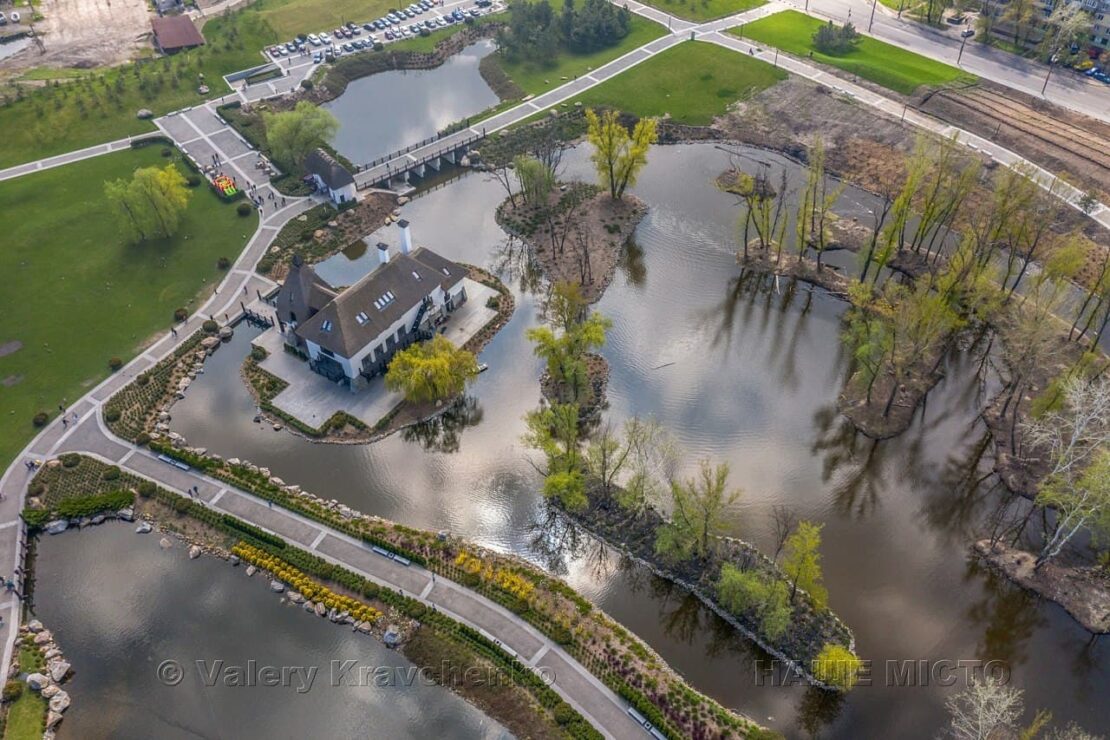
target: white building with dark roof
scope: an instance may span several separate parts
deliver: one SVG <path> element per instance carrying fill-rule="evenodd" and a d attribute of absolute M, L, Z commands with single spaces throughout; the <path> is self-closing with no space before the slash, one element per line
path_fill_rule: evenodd
<path fill-rule="evenodd" d="M 305 169 L 313 178 L 319 191 L 327 194 L 331 201 L 337 205 L 355 201 L 357 197 L 355 180 L 350 172 L 331 155 L 322 149 L 318 148 L 309 154 L 305 160 Z"/>
<path fill-rule="evenodd" d="M 295 258 L 289 274 L 274 301 L 285 343 L 307 355 L 311 369 L 331 380 L 345 383 L 355 390 L 377 375 L 385 372 L 394 353 L 416 341 L 430 338 L 438 324 L 468 300 L 464 284 L 465 268 L 425 248 L 412 248 L 409 223 L 402 220 L 397 223 L 401 231 L 400 253 L 392 256 L 386 244 L 378 244 L 379 263 L 376 268 L 346 289 L 338 290 L 322 279 L 312 267 Z"/>

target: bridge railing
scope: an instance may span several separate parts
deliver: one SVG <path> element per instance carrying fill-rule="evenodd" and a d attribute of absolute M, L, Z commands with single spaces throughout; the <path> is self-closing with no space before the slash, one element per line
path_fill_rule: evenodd
<path fill-rule="evenodd" d="M 438 133 L 423 140 L 391 153 L 378 158 L 364 165 L 357 166 L 356 173 L 368 170 L 403 156 L 413 151 L 424 147 L 439 140 L 458 133 L 457 131 L 449 133 Z M 449 148 L 454 148 L 467 145 L 481 138 L 481 135 L 472 135 L 469 139 L 453 144 Z M 440 155 L 445 149 L 429 158 Z"/>

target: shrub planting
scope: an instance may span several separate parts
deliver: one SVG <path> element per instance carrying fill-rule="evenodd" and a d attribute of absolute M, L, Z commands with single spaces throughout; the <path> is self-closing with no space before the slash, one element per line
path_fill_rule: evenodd
<path fill-rule="evenodd" d="M 243 217 L 247 217 L 251 215 L 253 208 L 250 204 L 246 202 L 242 202 L 237 206 L 236 211 L 239 216 Z"/>
<path fill-rule="evenodd" d="M 39 411 L 41 412 L 36 413 L 32 419 L 33 426 L 40 428 L 45 426 L 49 421 L 49 417 L 47 413 Z"/>
<path fill-rule="evenodd" d="M 111 357 L 108 363 L 109 367 L 112 371 L 118 371 L 123 365 L 123 360 L 118 357 Z"/>
<path fill-rule="evenodd" d="M 188 311 L 184 308 L 176 308 L 173 315 L 175 321 L 180 322 L 185 321 L 188 317 Z"/>
<path fill-rule="evenodd" d="M 219 326 L 217 322 L 210 319 L 203 322 L 202 327 L 203 331 L 208 334 L 214 334 L 218 332 Z"/>

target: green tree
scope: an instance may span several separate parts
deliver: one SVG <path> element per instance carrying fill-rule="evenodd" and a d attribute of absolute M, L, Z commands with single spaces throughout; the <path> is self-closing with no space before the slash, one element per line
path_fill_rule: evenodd
<path fill-rule="evenodd" d="M 288 168 L 293 166 L 298 170 L 302 169 L 306 156 L 317 148 L 332 141 L 339 128 L 339 123 L 332 113 L 324 108 L 318 107 L 306 101 L 300 101 L 293 110 L 274 113 L 264 112 L 262 116 L 266 131 L 267 144 L 273 157 Z"/>
<path fill-rule="evenodd" d="M 529 205 L 546 208 L 549 196 L 555 185 L 555 174 L 539 160 L 534 157 L 519 155 L 514 158 L 513 167 L 524 202 Z"/>
<path fill-rule="evenodd" d="M 585 470 L 580 447 L 577 404 L 554 404 L 541 407 L 528 413 L 525 417 L 527 430 L 523 437 L 524 442 L 528 447 L 544 452 L 545 466 L 536 468 L 544 477 L 544 497 L 556 499 L 569 510 L 580 510 L 588 504 L 585 492 Z"/>
<path fill-rule="evenodd" d="M 740 491 L 728 489 L 729 467 L 726 462 L 713 467 L 708 460 L 701 460 L 698 477 L 682 481 L 671 481 L 671 492 L 673 509 L 671 519 L 658 529 L 655 546 L 658 553 L 673 560 L 685 559 L 694 556 L 704 559 L 709 555 L 712 538 L 718 535 L 724 527 L 727 508 L 738 499 Z"/>
<path fill-rule="evenodd" d="M 104 187 L 105 194 L 116 213 L 120 229 L 129 243 L 143 242 L 151 238 L 170 238 L 179 227 L 181 217 L 188 204 L 190 193 L 185 179 L 174 164 L 167 164 L 164 168 L 149 167 L 136 170 L 130 181 L 121 179 L 105 182 Z"/>
<path fill-rule="evenodd" d="M 786 540 L 784 548 L 783 570 L 791 581 L 790 600 L 794 599 L 799 587 L 809 594 L 816 608 L 821 609 L 827 608 L 828 593 L 823 584 L 822 570 L 820 563 L 821 525 L 802 520 Z"/>
<path fill-rule="evenodd" d="M 545 360 L 548 373 L 559 389 L 561 400 L 569 402 L 580 403 L 589 399 L 589 381 L 586 362 L 586 354 L 604 345 L 606 333 L 612 321 L 596 312 L 585 314 L 585 306 L 577 286 L 559 282 L 553 289 L 547 313 L 551 326 L 537 327 L 527 330 L 526 335 L 534 345 L 533 350 L 535 355 Z"/>
<path fill-rule="evenodd" d="M 785 582 L 751 571 L 743 571 L 729 563 L 725 563 L 722 567 L 717 587 L 718 599 L 725 608 L 738 616 L 753 615 L 758 622 L 761 634 L 773 642 L 783 635 L 790 623 L 792 612 Z"/>
<path fill-rule="evenodd" d="M 385 378 L 386 385 L 390 390 L 402 392 L 407 400 L 418 402 L 440 401 L 462 393 L 466 385 L 479 371 L 474 353 L 456 347 L 443 336 L 437 334 L 431 340 L 414 344 L 396 354 L 390 362 Z"/>
<path fill-rule="evenodd" d="M 833 643 L 826 643 L 812 664 L 812 673 L 819 680 L 843 691 L 848 691 L 855 685 L 858 680 L 862 662 L 857 656 L 844 646 Z"/>
<path fill-rule="evenodd" d="M 657 125 L 654 119 L 642 118 L 637 122 L 631 134 L 619 120 L 617 112 L 610 110 L 605 111 L 599 116 L 591 109 L 587 109 L 586 114 L 588 126 L 587 138 L 594 149 L 591 158 L 598 173 L 601 186 L 608 189 L 612 198 L 621 199 L 628 186 L 634 185 L 637 175 L 647 163 L 647 151 L 657 139 Z"/>

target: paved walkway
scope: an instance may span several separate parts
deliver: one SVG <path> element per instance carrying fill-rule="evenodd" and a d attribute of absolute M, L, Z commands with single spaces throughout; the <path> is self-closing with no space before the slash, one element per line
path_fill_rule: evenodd
<path fill-rule="evenodd" d="M 46 158 L 0 170 L 0 181 L 6 180 L 99 156 L 129 149 L 133 141 L 140 140 L 154 135 L 158 132 L 151 132 L 146 134 L 137 135 L 107 143 Z"/>

